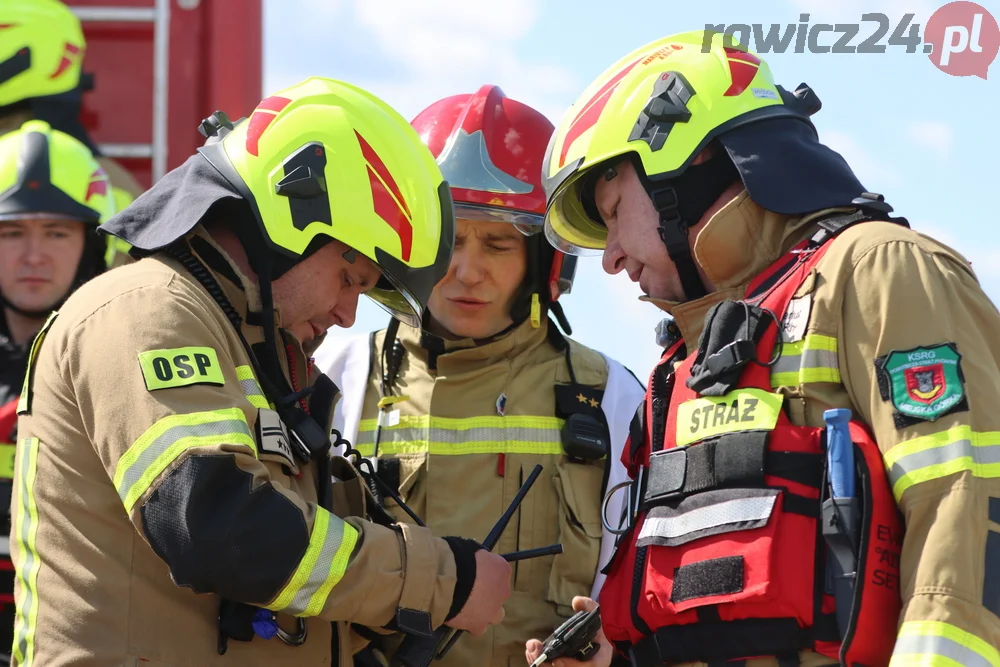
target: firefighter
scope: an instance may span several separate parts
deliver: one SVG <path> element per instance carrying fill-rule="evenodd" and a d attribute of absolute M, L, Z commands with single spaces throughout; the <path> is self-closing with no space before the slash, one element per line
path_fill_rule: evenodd
<path fill-rule="evenodd" d="M 694 664 L 797 665 L 1000 665 L 1000 473 L 997 469 L 1000 389 L 1000 316 L 981 288 L 968 262 L 954 250 L 911 230 L 882 197 L 865 189 L 842 157 L 822 144 L 809 117 L 821 104 L 807 85 L 790 92 L 775 84 L 768 66 L 758 56 L 718 33 L 694 32 L 665 37 L 624 57 L 593 82 L 565 117 L 548 149 L 544 177 L 549 204 L 545 225 L 549 239 L 566 252 L 601 252 L 606 273 L 626 272 L 651 302 L 674 316 L 675 334 L 649 381 L 649 391 L 626 450 L 625 465 L 640 482 L 623 491 L 634 501 L 600 598 L 604 633 L 634 665 Z"/>
<path fill-rule="evenodd" d="M 52 129 L 43 121 L 29 120 L 19 129 L 0 137 L 0 347 L 0 495 L 4 535 L 10 535 L 9 509 L 15 454 L 16 406 L 27 362 L 28 345 L 52 310 L 58 307 L 74 289 L 105 269 L 106 241 L 97 235 L 97 226 L 114 214 L 114 203 L 108 192 L 108 178 L 87 147 L 68 135 Z M 0 555 L 0 650 L 6 653 L 11 645 L 14 620 L 13 566 L 6 547 Z"/>
<path fill-rule="evenodd" d="M 79 20 L 61 0 L 8 0 L 0 4 L 0 61 L 5 65 L 0 74 L 0 133 L 16 130 L 26 121 L 35 118 L 46 121 L 54 128 L 72 136 L 87 146 L 109 176 L 116 208 L 121 211 L 143 191 L 142 186 L 116 161 L 103 155 L 80 121 L 83 94 L 89 87 L 88 77 L 82 73 L 82 64 L 86 51 L 86 42 Z M 128 261 L 127 245 L 115 243 L 108 247 L 108 262 L 115 266 Z"/>
<path fill-rule="evenodd" d="M 603 580 L 598 567 L 609 558 L 615 538 L 602 530 L 600 515 L 603 487 L 627 479 L 619 460 L 628 425 L 644 391 L 639 381 L 617 362 L 566 337 L 570 329 L 557 298 L 571 289 L 576 260 L 552 249 L 541 233 L 546 198 L 540 180 L 542 157 L 554 125 L 539 111 L 506 96 L 498 86 L 484 85 L 474 94 L 459 94 L 434 102 L 411 122 L 438 161 L 456 204 L 456 247 L 448 272 L 433 290 L 422 327 L 393 326 L 343 344 L 329 340 L 317 352 L 317 363 L 345 392 L 335 416 L 335 427 L 364 455 L 376 459 L 378 476 L 435 533 L 483 539 L 536 463 L 545 466 L 496 548 L 502 553 L 562 543 L 562 554 L 514 563 L 513 591 L 503 624 L 478 637 L 462 637 L 439 664 L 498 666 L 522 659 L 526 638 L 551 632 L 572 614 L 573 597 L 593 596 Z M 384 504 L 397 520 L 413 522 L 386 491 Z"/>
<path fill-rule="evenodd" d="M 84 284 L 45 324 L 33 344 L 19 407 L 12 548 L 18 609 L 12 664 L 348 665 L 361 640 L 349 631 L 348 620 L 384 633 L 447 625 L 479 634 L 502 619 L 511 567 L 470 539 L 435 537 L 426 529 L 368 521 L 364 488 L 348 460 L 329 457 L 329 425 L 337 389 L 310 364 L 300 341 L 321 337 L 329 326 L 351 326 L 360 293 L 366 294 L 406 321 L 418 323 L 428 295 L 447 267 L 454 236 L 452 204 L 439 170 L 411 127 L 394 110 L 364 91 L 342 82 L 313 77 L 263 100 L 249 118 L 233 123 L 219 111 L 201 123 L 207 144 L 102 228 L 128 242 L 139 259 Z"/>

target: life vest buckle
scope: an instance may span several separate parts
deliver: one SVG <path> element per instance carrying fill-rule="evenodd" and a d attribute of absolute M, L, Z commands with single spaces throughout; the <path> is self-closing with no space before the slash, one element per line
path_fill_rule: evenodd
<path fill-rule="evenodd" d="M 740 339 L 724 346 L 707 358 L 706 363 L 712 377 L 718 377 L 730 371 L 741 368 L 756 358 L 756 345 L 752 340 Z"/>

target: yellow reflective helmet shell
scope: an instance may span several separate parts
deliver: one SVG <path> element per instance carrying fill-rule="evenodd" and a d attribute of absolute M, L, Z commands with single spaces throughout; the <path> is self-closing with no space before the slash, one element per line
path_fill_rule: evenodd
<path fill-rule="evenodd" d="M 247 198 L 256 214 L 269 249 L 290 258 L 301 258 L 317 237 L 326 236 L 346 244 L 378 265 L 385 280 L 366 294 L 404 323 L 418 328 L 432 288 L 446 273 L 454 241 L 454 218 L 449 189 L 433 157 L 409 123 L 391 107 L 368 92 L 347 83 L 314 76 L 262 100 L 249 118 L 239 121 L 215 143 L 211 140 L 199 151 Z"/>
<path fill-rule="evenodd" d="M 0 62 L 3 66 L 0 76 L 0 106 L 7 106 L 23 100 L 64 93 L 78 86 L 86 44 L 80 21 L 66 5 L 56 0 L 4 0 L 0 5 Z"/>
<path fill-rule="evenodd" d="M 661 38 L 626 55 L 593 81 L 568 110 L 549 143 L 543 167 L 543 181 L 548 198 L 544 232 L 551 243 L 564 252 L 580 255 L 600 253 L 606 242 L 607 228 L 588 214 L 582 199 L 584 186 L 596 167 L 606 168 L 628 155 L 634 155 L 649 179 L 655 181 L 679 175 L 711 140 L 728 130 L 763 118 L 797 114 L 786 108 L 766 62 L 720 33 L 694 31 Z"/>
<path fill-rule="evenodd" d="M 44 121 L 28 120 L 19 129 L 0 136 L 0 217 L 26 217 L 43 214 L 70 218 L 97 225 L 104 223 L 116 213 L 115 201 L 107 174 L 88 148 L 74 137 L 52 128 Z"/>

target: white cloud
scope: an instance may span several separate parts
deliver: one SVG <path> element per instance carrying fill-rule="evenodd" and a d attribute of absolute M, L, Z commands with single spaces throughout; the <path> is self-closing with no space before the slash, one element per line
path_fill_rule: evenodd
<path fill-rule="evenodd" d="M 875 192 L 882 192 L 890 186 L 903 185 L 903 179 L 899 170 L 873 151 L 877 150 L 863 147 L 854 137 L 847 133 L 839 130 L 821 130 L 820 137 L 822 142 L 843 156 L 861 182 L 868 188 L 873 188 Z"/>
<path fill-rule="evenodd" d="M 954 128 L 949 124 L 938 121 L 913 121 L 906 128 L 906 135 L 913 142 L 933 151 L 940 157 L 946 157 L 950 155 L 954 146 Z"/>
<path fill-rule="evenodd" d="M 527 62 L 518 55 L 517 42 L 531 29 L 537 18 L 538 6 L 535 0 L 508 0 L 500 11 L 486 3 L 463 0 L 380 0 L 351 0 L 357 22 L 372 34 L 384 57 L 398 64 L 401 72 L 392 80 L 378 79 L 359 82 L 394 105 L 405 117 L 411 117 L 437 99 L 460 92 L 473 92 L 486 82 L 500 85 L 507 95 L 536 107 L 556 123 L 581 87 L 568 69 L 556 65 Z"/>

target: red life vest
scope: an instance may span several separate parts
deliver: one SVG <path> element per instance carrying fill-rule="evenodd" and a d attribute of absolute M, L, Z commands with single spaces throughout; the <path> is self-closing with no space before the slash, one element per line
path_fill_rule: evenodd
<path fill-rule="evenodd" d="M 688 386 L 700 352 L 688 355 L 681 340 L 666 351 L 650 379 L 646 399 L 634 423 L 622 459 L 635 481 L 629 491 L 630 523 L 605 571 L 608 576 L 600 595 L 603 626 L 609 640 L 638 666 L 704 661 L 709 663 L 774 656 L 784 664 L 798 664 L 797 651 L 808 649 L 847 665 L 889 665 L 900 609 L 898 557 L 904 527 L 888 482 L 879 449 L 864 423 L 850 421 L 856 475 L 855 497 L 862 501 L 853 598 L 845 635 L 838 629 L 834 598 L 826 592 L 829 551 L 823 533 L 822 506 L 829 494 L 825 429 L 792 425 L 783 408 L 783 396 L 772 391 L 769 365 L 780 342 L 779 325 L 794 294 L 830 245 L 804 242 L 753 281 L 743 302 L 727 302 L 731 306 L 762 309 L 759 339 L 720 350 L 717 361 L 734 360 L 754 350 L 757 360 L 738 367 L 723 396 L 701 396 Z M 712 334 L 707 321 L 701 347 Z"/>
<path fill-rule="evenodd" d="M 7 444 L 9 440 L 12 441 L 16 430 L 17 420 L 16 406 L 18 400 L 14 400 L 0 406 L 0 443 Z"/>
<path fill-rule="evenodd" d="M 0 476 L 0 511 L 4 512 L 0 524 L 7 526 L 7 534 L 11 533 L 8 511 L 12 494 L 12 480 L 5 475 L 13 472 L 14 440 L 17 422 L 17 416 L 16 411 L 17 401 L 15 400 L 0 406 L 0 459 L 0 463 L 4 470 L 4 474 Z M 7 554 L 0 554 L 0 611 L 4 611 L 8 607 L 12 608 L 14 604 L 13 586 L 14 568 L 8 552 Z M 0 630 L 0 637 L 5 634 Z M 0 615 L 0 621 L 4 616 Z"/>

